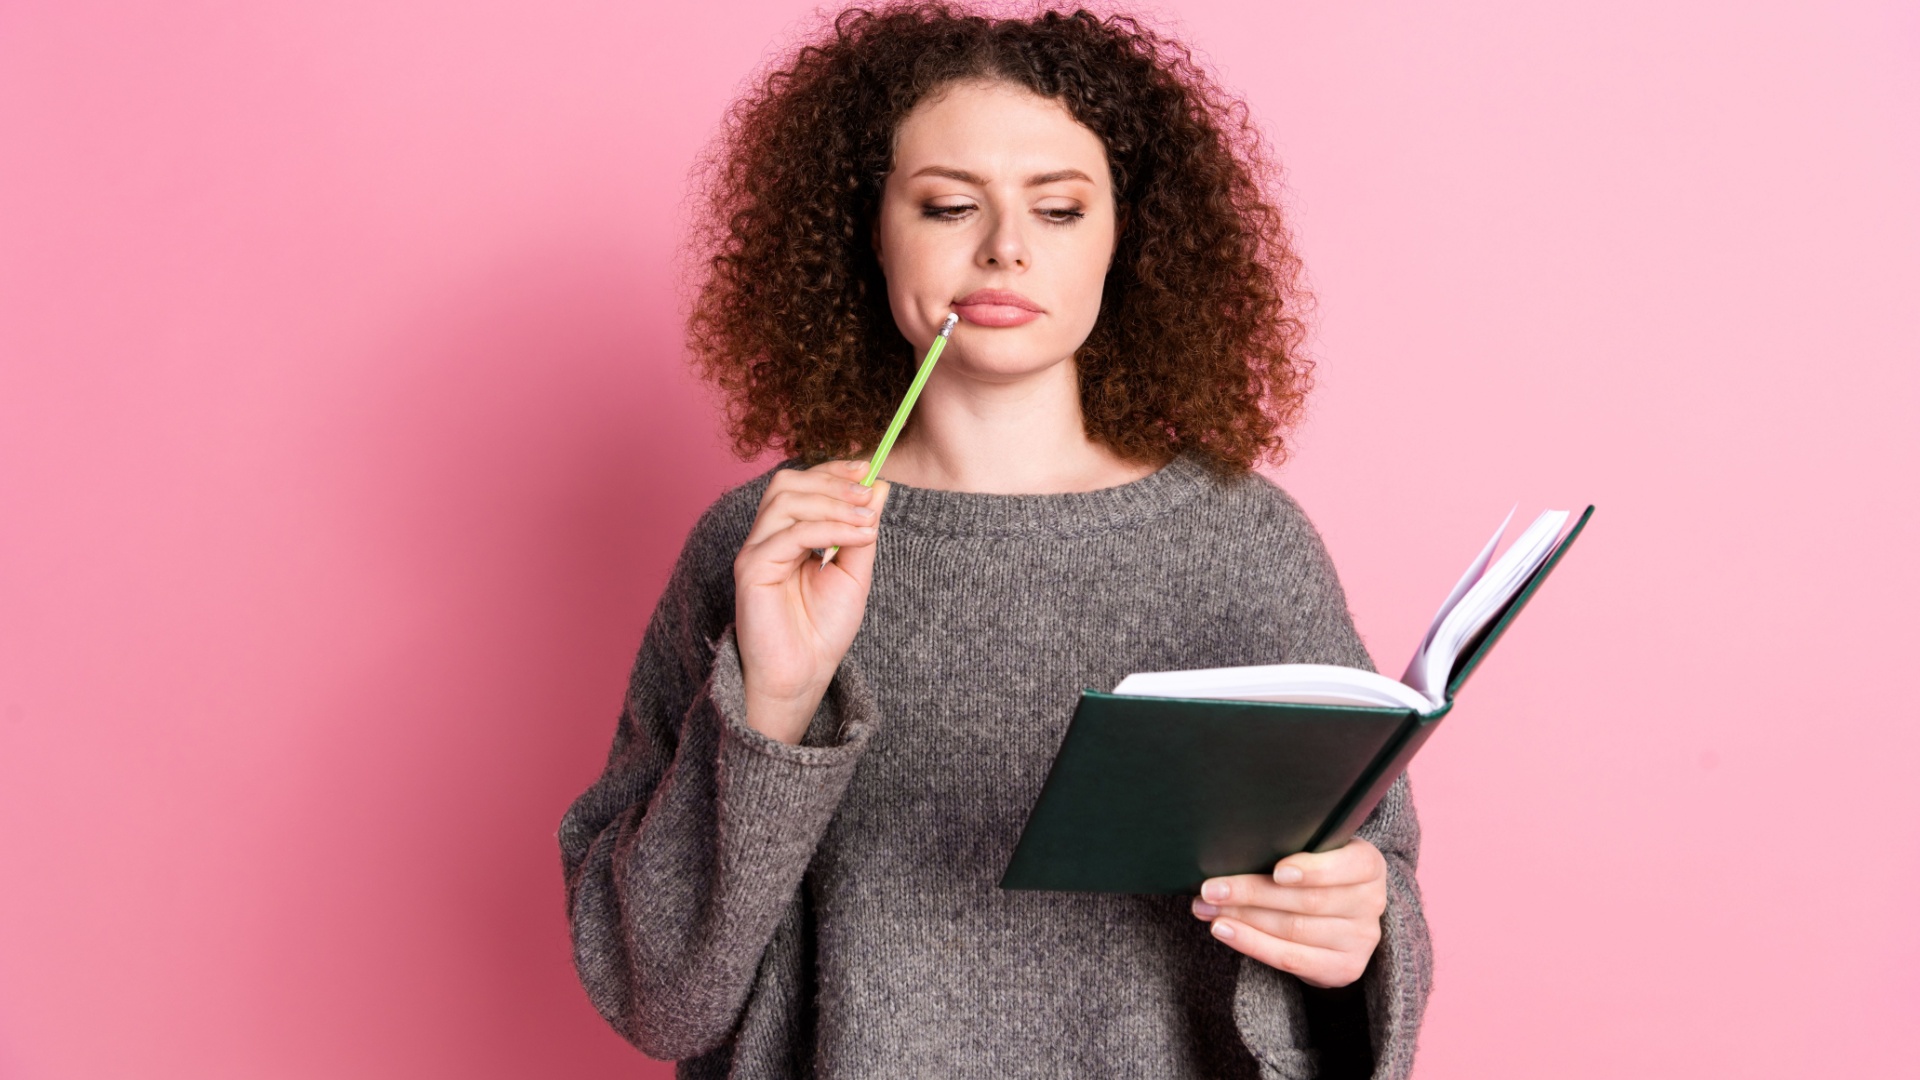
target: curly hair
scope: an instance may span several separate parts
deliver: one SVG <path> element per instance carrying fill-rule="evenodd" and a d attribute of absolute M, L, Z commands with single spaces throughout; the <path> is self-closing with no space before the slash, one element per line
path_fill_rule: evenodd
<path fill-rule="evenodd" d="M 1045 11 L 1026 19 L 989 17 L 942 1 L 844 9 L 824 33 L 762 78 L 728 111 L 725 128 L 695 172 L 703 182 L 689 248 L 701 273 L 687 326 L 693 364 L 723 394 L 734 451 L 747 458 L 772 448 L 809 463 L 871 449 L 913 377 L 918 357 L 893 322 L 883 273 L 868 243 L 892 160 L 894 130 L 916 103 L 956 80 L 1006 80 L 1060 103 L 1105 144 L 1121 231 L 1094 328 L 1076 355 L 1086 435 L 1128 461 L 1160 462 L 1189 449 L 1223 474 L 1282 460 L 1311 380 L 1301 313 L 1310 302 L 1283 215 L 1262 188 L 1277 176 L 1244 104 L 1219 89 L 1184 46 L 1127 15 Z"/>

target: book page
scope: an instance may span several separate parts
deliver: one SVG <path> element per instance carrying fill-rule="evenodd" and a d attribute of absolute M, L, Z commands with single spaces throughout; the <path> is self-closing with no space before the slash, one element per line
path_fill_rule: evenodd
<path fill-rule="evenodd" d="M 1432 631 L 1429 642 L 1418 659 L 1420 669 L 1409 673 L 1408 683 L 1432 698 L 1444 698 L 1445 686 L 1462 647 L 1499 612 L 1550 554 L 1569 516 L 1568 510 L 1545 510 L 1453 607 Z"/>
<path fill-rule="evenodd" d="M 1362 669 L 1320 664 L 1281 664 L 1130 674 L 1112 692 L 1138 696 L 1276 701 L 1373 707 L 1407 708 L 1423 713 L 1435 704 L 1424 695 L 1390 678 Z"/>
<path fill-rule="evenodd" d="M 1517 510 L 1517 503 L 1508 513 L 1487 543 L 1456 584 L 1431 621 L 1428 630 L 1414 653 L 1402 677 L 1404 683 L 1434 698 L 1433 688 L 1425 684 L 1425 668 L 1424 659 L 1440 626 L 1473 585 L 1480 581 L 1495 550 Z"/>
<path fill-rule="evenodd" d="M 1133 696 L 1287 702 L 1410 709 L 1425 714 L 1445 703 L 1445 686 L 1464 646 L 1510 602 L 1554 549 L 1570 512 L 1555 510 L 1543 511 L 1497 560 L 1492 557 L 1518 506 L 1514 507 L 1444 600 L 1401 681 L 1363 669 L 1320 664 L 1277 664 L 1128 674 L 1111 692 Z"/>

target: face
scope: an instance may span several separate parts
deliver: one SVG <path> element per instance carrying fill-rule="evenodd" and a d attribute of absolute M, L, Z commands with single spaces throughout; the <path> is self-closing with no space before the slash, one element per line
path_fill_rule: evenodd
<path fill-rule="evenodd" d="M 896 324 L 918 352 L 928 347 L 950 311 L 961 316 L 940 364 L 992 381 L 1012 381 L 1070 359 L 1094 326 L 1118 233 L 1106 153 L 1099 137 L 1073 119 L 1063 105 L 1005 82 L 964 82 L 922 101 L 899 125 L 874 237 Z"/>

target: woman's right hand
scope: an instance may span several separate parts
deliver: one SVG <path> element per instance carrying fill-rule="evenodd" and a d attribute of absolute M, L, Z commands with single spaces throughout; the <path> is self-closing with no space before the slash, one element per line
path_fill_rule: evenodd
<path fill-rule="evenodd" d="M 783 469 L 775 472 L 764 493 L 754 522 L 734 564 L 736 605 L 735 630 L 745 681 L 748 725 L 770 738 L 797 745 L 860 626 L 870 588 L 880 514 L 889 486 L 880 481 L 871 489 L 859 485 L 868 463 L 830 460 L 807 470 Z M 842 549 L 824 567 L 813 551 L 837 545 Z"/>

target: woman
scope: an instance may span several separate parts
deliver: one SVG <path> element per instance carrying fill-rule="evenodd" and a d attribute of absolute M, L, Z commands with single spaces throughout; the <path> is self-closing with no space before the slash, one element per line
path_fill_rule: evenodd
<path fill-rule="evenodd" d="M 706 207 L 707 276 L 692 316 L 693 347 L 704 372 L 728 392 L 740 452 L 780 447 L 790 460 L 721 496 L 695 526 L 647 629 L 604 776 L 571 807 L 560 829 L 577 966 L 596 1007 L 628 1040 L 689 1076 L 1405 1076 L 1429 985 L 1430 951 L 1413 871 L 1419 832 L 1403 776 L 1351 844 L 1205 884 L 1199 898 L 999 890 L 996 886 L 1083 687 L 1108 687 L 1130 672 L 1290 661 L 1370 666 L 1319 538 L 1295 502 L 1250 467 L 1277 458 L 1306 388 L 1294 260 L 1281 220 L 1262 194 L 1259 146 L 1245 120 L 1177 45 L 1126 19 L 1074 14 L 999 21 L 918 5 L 847 13 L 735 110 Z M 854 483 L 926 348 L 950 310 L 962 319 L 874 490 Z"/>

